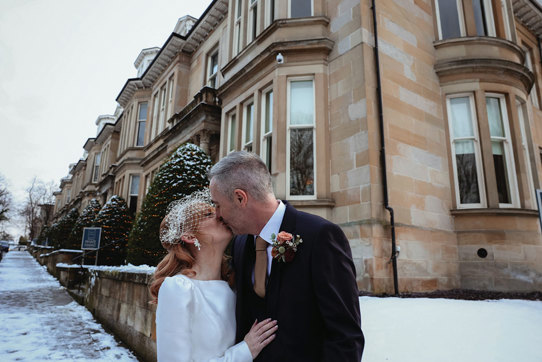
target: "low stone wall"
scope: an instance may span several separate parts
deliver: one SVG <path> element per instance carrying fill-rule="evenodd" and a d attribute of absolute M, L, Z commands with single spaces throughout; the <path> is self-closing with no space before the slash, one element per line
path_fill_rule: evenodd
<path fill-rule="evenodd" d="M 117 271 L 95 270 L 90 269 L 85 299 L 85 305 L 101 323 L 111 330 L 129 346 L 135 352 L 146 361 L 156 361 L 155 306 L 149 304 L 150 298 L 148 290 L 151 274 L 143 273 Z"/>
<path fill-rule="evenodd" d="M 155 305 L 149 304 L 150 298 L 148 288 L 154 268 L 148 267 L 109 267 L 99 266 L 59 264 L 56 268 L 61 284 L 67 287 L 71 295 L 94 315 L 97 320 L 110 330 L 144 361 L 156 361 L 156 350 Z"/>

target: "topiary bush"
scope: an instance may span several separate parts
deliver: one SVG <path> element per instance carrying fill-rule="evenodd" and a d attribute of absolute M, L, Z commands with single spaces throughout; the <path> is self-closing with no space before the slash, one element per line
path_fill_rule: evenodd
<path fill-rule="evenodd" d="M 129 213 L 128 207 L 124 199 L 114 194 L 99 212 L 95 219 L 94 226 L 102 228 L 100 244 L 100 249 L 98 255 L 98 265 L 121 265 L 126 264 L 126 248 L 129 234 L 132 224 L 132 219 Z"/>
<path fill-rule="evenodd" d="M 159 226 L 166 213 L 167 206 L 173 201 L 202 189 L 208 185 L 207 173 L 212 164 L 210 157 L 202 150 L 193 144 L 188 143 L 180 146 L 172 153 L 166 162 L 162 165 L 152 181 L 142 205 L 141 211 L 137 215 L 129 237 L 127 262 L 137 265 L 144 264 L 157 265 L 165 254 L 159 240 Z"/>

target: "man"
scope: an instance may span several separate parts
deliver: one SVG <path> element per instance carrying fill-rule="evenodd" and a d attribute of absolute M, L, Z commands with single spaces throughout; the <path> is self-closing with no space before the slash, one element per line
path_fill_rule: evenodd
<path fill-rule="evenodd" d="M 298 211 L 288 203 L 276 199 L 272 190 L 271 177 L 264 162 L 255 154 L 242 151 L 231 153 L 214 165 L 209 174 L 211 196 L 216 208 L 216 215 L 237 235 L 233 242 L 232 250 L 237 296 L 236 314 L 237 324 L 237 340 L 241 341 L 256 319 L 260 321 L 268 317 L 278 321 L 278 330 L 275 338 L 261 353 L 255 361 L 361 361 L 364 344 L 364 337 L 361 329 L 358 293 L 350 247 L 345 235 L 337 225 L 317 216 Z M 286 254 L 281 254 L 271 245 L 281 231 L 291 233 L 293 240 L 302 241 L 295 249 L 288 245 Z"/>

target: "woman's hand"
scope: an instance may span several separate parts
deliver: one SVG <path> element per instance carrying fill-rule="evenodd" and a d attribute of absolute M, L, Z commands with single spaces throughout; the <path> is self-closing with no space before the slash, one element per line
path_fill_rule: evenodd
<path fill-rule="evenodd" d="M 245 337 L 244 340 L 247 344 L 252 355 L 253 359 L 255 359 L 264 347 L 268 345 L 275 337 L 275 333 L 278 328 L 277 321 L 269 318 L 258 323 L 256 320 L 250 330 Z"/>

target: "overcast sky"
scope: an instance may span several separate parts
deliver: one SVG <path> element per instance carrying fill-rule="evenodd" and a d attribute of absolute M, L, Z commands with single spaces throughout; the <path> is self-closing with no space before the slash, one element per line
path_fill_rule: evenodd
<path fill-rule="evenodd" d="M 0 0 L 0 172 L 8 182 L 15 199 L 20 202 L 24 197 L 24 191 L 34 176 L 59 183 L 60 179 L 68 174 L 68 166 L 83 156 L 83 146 L 87 139 L 96 135 L 95 119 L 102 114 L 113 114 L 117 105 L 115 100 L 127 79 L 137 75 L 133 64 L 141 49 L 156 46 L 161 47 L 173 30 L 178 19 L 187 14 L 199 18 L 212 0 L 4 0 Z"/>

